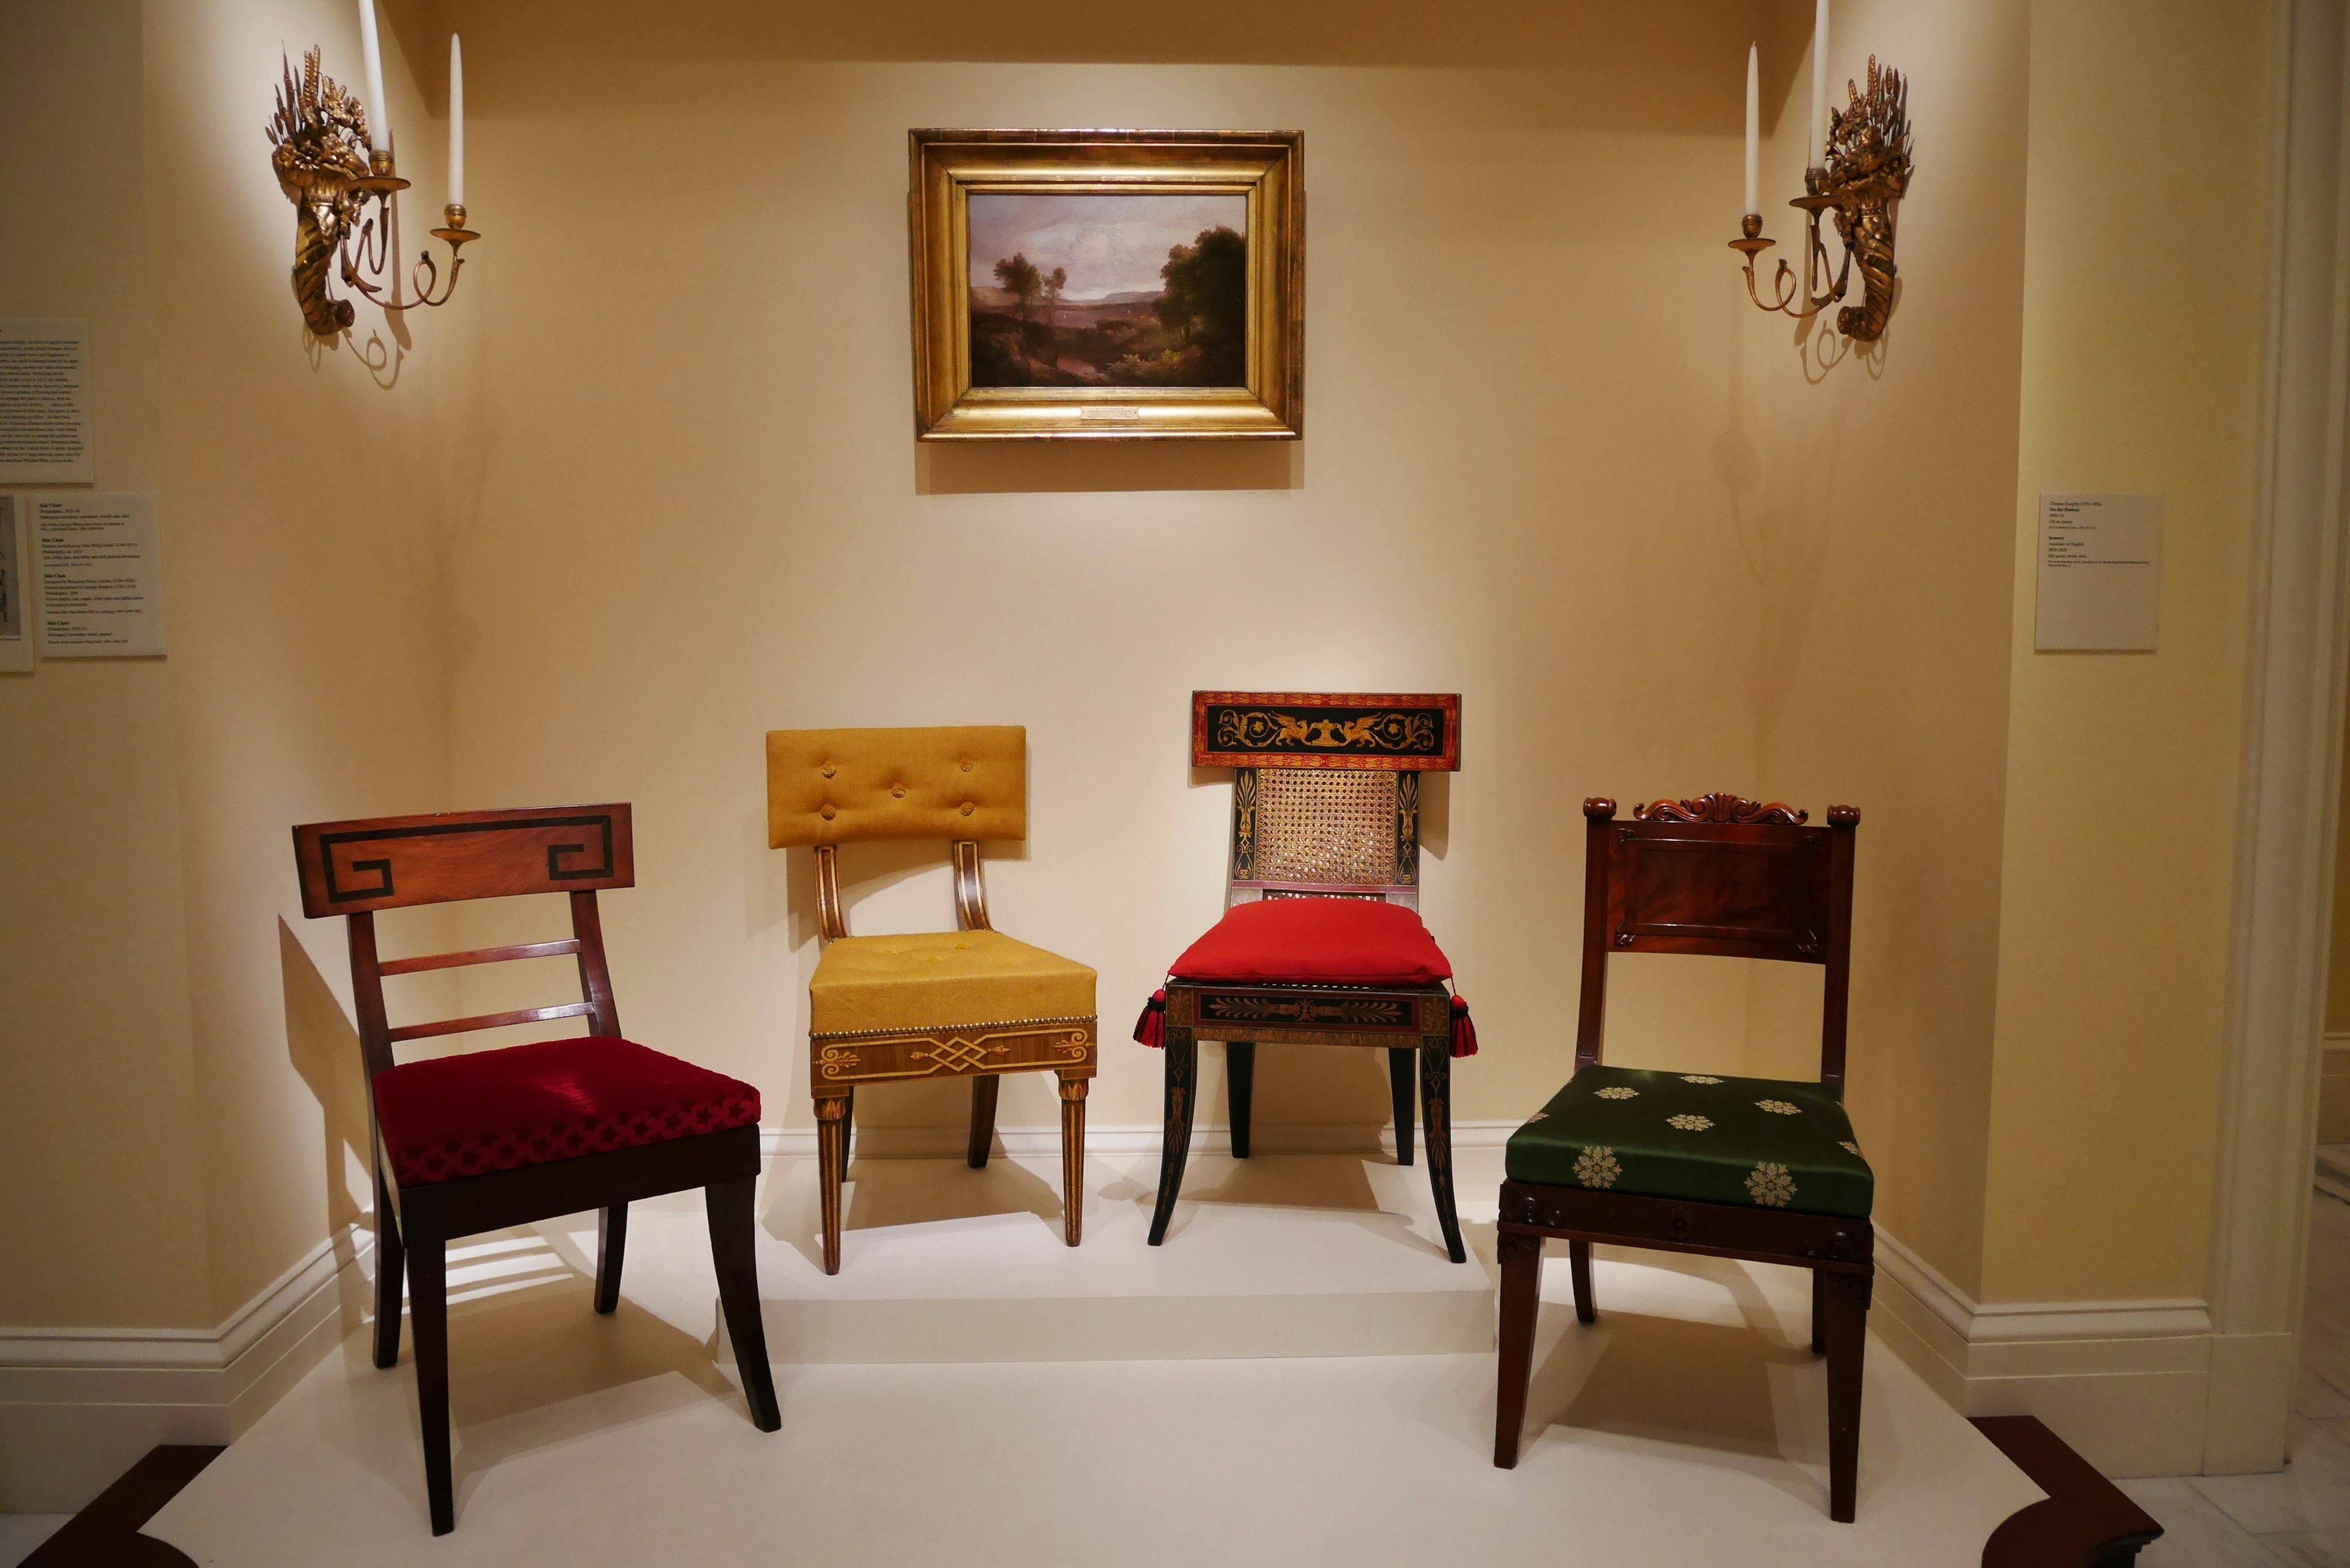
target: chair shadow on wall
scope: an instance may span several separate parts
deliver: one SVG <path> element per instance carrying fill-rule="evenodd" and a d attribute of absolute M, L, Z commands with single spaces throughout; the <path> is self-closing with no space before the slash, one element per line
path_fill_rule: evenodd
<path fill-rule="evenodd" d="M 1692 1254 L 1666 1254 L 1600 1246 L 1594 1252 L 1600 1265 L 1619 1262 L 1706 1282 L 1727 1290 L 1742 1321 L 1727 1324 L 1617 1307 L 1604 1311 L 1596 1325 L 1578 1325 L 1570 1299 L 1543 1300 L 1542 1328 L 1560 1332 L 1532 1376 L 1524 1428 L 1528 1450 L 1553 1427 L 1566 1428 L 1577 1443 L 1599 1435 L 1671 1444 L 1690 1451 L 1690 1463 L 1717 1463 L 1752 1476 L 1812 1507 L 1824 1498 L 1828 1470 L 1825 1401 L 1814 1389 L 1790 1397 L 1783 1384 L 1825 1379 L 1825 1366 L 1764 1297 L 1752 1273 L 1733 1261 Z M 1898 1444 L 1889 1433 L 1872 1452 L 1871 1469 L 1881 1472 L 1897 1463 Z"/>
<path fill-rule="evenodd" d="M 462 1239 L 448 1247 L 451 1395 L 457 1423 L 456 1484 L 461 1505 L 485 1471 L 504 1460 L 616 1428 L 629 1421 L 716 1397 L 741 1402 L 741 1391 L 717 1368 L 718 1329 L 701 1340 L 625 1299 L 621 1311 L 607 1316 L 592 1311 L 593 1259 L 569 1243 L 567 1231 L 593 1223 L 579 1217 L 547 1224 L 557 1239 L 528 1227 Z M 371 1216 L 353 1190 L 371 1187 L 369 1119 L 358 1033 L 343 1006 L 282 917 L 279 941 L 289 1060 L 321 1107 L 328 1216 L 341 1265 L 354 1261 L 350 1226 Z M 404 1375 L 396 1383 L 406 1415 L 397 1423 L 359 1425 L 357 1432 L 390 1434 L 350 1456 L 424 1509 L 413 1436 L 419 1426 L 414 1378 Z M 365 1339 L 350 1337 L 372 1322 L 372 1291 L 348 1265 L 338 1276 L 343 1361 L 362 1398 L 385 1387 Z"/>

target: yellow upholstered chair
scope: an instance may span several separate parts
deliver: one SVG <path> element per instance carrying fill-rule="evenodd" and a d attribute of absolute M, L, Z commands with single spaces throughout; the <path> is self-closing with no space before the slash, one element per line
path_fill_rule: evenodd
<path fill-rule="evenodd" d="M 951 1077 L 973 1080 L 968 1164 L 983 1168 L 989 1156 L 1001 1074 L 1050 1069 L 1060 1077 L 1066 1242 L 1078 1245 L 1081 1231 L 1085 1096 L 1097 1065 L 1096 972 L 1091 969 L 991 929 L 981 876 L 981 841 L 1025 839 L 1025 730 L 1016 726 L 774 731 L 767 737 L 770 846 L 814 847 L 823 955 L 810 986 L 810 1069 L 816 1116 L 825 1272 L 839 1270 L 841 1200 L 857 1085 Z M 838 890 L 837 847 L 850 842 L 926 839 L 949 841 L 960 930 L 855 939 L 847 934 Z"/>

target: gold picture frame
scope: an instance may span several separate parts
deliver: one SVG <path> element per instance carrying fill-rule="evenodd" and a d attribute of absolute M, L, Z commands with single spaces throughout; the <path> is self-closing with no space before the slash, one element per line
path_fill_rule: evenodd
<path fill-rule="evenodd" d="M 1118 130 L 916 130 L 910 132 L 910 225 L 916 432 L 920 441 L 1086 440 L 1295 440 L 1303 434 L 1304 263 L 1303 133 Z M 974 248 L 1011 250 L 990 265 L 997 284 L 972 277 Z M 1200 224 L 1194 244 L 1155 246 Z M 1232 301 L 1233 279 L 1244 277 L 1244 307 Z M 1159 265 L 1157 293 L 1145 274 Z M 1237 234 L 1222 213 L 1243 217 Z"/>

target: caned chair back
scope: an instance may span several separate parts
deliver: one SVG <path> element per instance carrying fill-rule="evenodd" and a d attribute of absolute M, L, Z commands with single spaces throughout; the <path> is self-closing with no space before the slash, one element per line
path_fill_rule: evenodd
<path fill-rule="evenodd" d="M 1577 1067 L 1599 1061 L 1604 1023 L 1607 960 L 1616 952 L 1657 952 L 1742 957 L 1825 966 L 1821 1080 L 1841 1092 L 1845 1065 L 1854 848 L 1858 810 L 1831 805 L 1826 826 L 1806 826 L 1807 812 L 1721 793 L 1637 806 L 1630 822 L 1616 821 L 1617 804 L 1601 796 L 1586 800 L 1586 892 L 1581 1004 L 1576 1051 Z"/>
<path fill-rule="evenodd" d="M 355 1002 L 365 1069 L 371 1077 L 395 1064 L 391 1046 L 404 1041 L 561 1018 L 583 1017 L 588 1033 L 617 1036 L 620 1032 L 601 935 L 596 892 L 633 886 L 632 824 L 628 804 L 421 815 L 303 825 L 292 829 L 304 913 L 311 918 L 346 915 Z M 392 1028 L 388 1027 L 382 981 L 386 978 L 460 966 L 576 954 L 580 972 L 581 1002 Z M 574 934 L 568 939 L 389 961 L 379 960 L 373 914 L 380 909 L 536 893 L 568 895 Z"/>
<path fill-rule="evenodd" d="M 1228 906 L 1267 898 L 1314 896 L 1378 899 L 1418 907 L 1421 773 L 1458 767 L 1460 715 L 1458 695 L 1200 692 L 1193 693 L 1193 766 L 1235 768 L 1228 879 Z"/>

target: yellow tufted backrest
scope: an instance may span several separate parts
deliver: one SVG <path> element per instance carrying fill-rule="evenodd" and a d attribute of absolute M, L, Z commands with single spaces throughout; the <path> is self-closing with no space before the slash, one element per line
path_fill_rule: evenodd
<path fill-rule="evenodd" d="M 771 847 L 883 840 L 1018 840 L 1025 838 L 1025 731 L 1020 725 L 778 731 L 767 733 L 768 818 Z"/>

